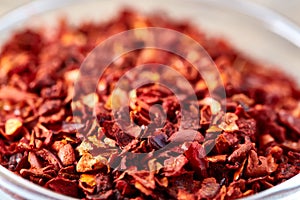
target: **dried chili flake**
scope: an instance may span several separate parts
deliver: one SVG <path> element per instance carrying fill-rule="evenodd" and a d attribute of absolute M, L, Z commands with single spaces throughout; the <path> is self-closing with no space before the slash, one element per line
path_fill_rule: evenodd
<path fill-rule="evenodd" d="M 128 183 L 126 181 L 122 180 L 117 180 L 116 183 L 116 187 L 120 192 L 123 195 L 131 195 L 135 193 L 136 191 L 136 189 Z"/>
<path fill-rule="evenodd" d="M 86 184 L 91 187 L 96 186 L 96 182 L 95 175 L 91 174 L 82 174 L 80 177 L 80 182 L 82 182 Z"/>
<path fill-rule="evenodd" d="M 213 163 L 220 162 L 225 162 L 227 158 L 227 155 L 217 155 L 208 157 L 207 158 L 208 161 Z"/>
<path fill-rule="evenodd" d="M 49 188 L 59 193 L 74 197 L 77 197 L 78 195 L 78 186 L 76 182 L 77 181 L 73 181 L 63 178 L 56 178 L 52 179 L 46 183 L 45 187 Z"/>
<path fill-rule="evenodd" d="M 81 142 L 81 143 L 76 149 L 79 153 L 80 157 L 81 156 L 85 153 L 89 153 L 92 149 L 93 151 L 93 148 L 91 144 L 90 142 L 89 144 L 89 142 L 85 140 Z"/>
<path fill-rule="evenodd" d="M 39 115 L 48 115 L 56 112 L 60 110 L 61 108 L 61 101 L 59 100 L 49 100 L 45 102 L 44 102 L 41 107 L 40 107 L 38 111 Z"/>
<path fill-rule="evenodd" d="M 113 19 L 104 23 L 91 22 L 80 24 L 76 27 L 67 25 L 67 21 L 62 22 L 52 38 L 42 32 L 29 29 L 15 33 L 4 45 L 0 55 L 0 164 L 22 177 L 56 192 L 78 198 L 91 199 L 235 199 L 251 195 L 276 185 L 300 173 L 300 139 L 299 90 L 291 79 L 278 70 L 268 68 L 247 58 L 234 49 L 223 39 L 210 38 L 191 24 L 173 21 L 160 15 L 144 16 L 126 9 Z M 88 92 L 90 75 L 84 77 L 79 68 L 84 59 L 97 44 L 117 33 L 139 27 L 157 27 L 173 29 L 188 35 L 197 41 L 208 53 L 217 66 L 224 83 L 227 97 L 211 97 L 204 79 L 189 62 L 170 53 L 153 49 L 141 49 L 122 56 L 112 62 L 100 79 L 94 92 Z M 186 91 L 186 83 L 164 70 L 144 71 L 137 73 L 126 73 L 136 66 L 148 63 L 158 63 L 170 66 L 181 74 L 193 86 L 197 101 L 191 101 L 192 93 Z M 154 82 L 162 79 L 178 89 L 180 95 L 166 87 L 158 84 L 149 84 L 136 88 L 137 78 L 148 79 Z M 158 43 L 185 50 L 175 38 L 167 35 Z M 190 51 L 187 58 L 200 60 L 199 65 L 207 64 L 197 52 Z M 75 92 L 75 83 L 79 77 L 84 80 L 78 88 L 82 94 L 72 102 Z M 93 74 L 97 70 L 93 65 L 102 61 L 97 55 L 87 64 Z M 116 46 L 114 50 L 118 51 L 124 47 Z M 223 86 L 214 84 L 215 90 Z M 90 115 L 95 116 L 97 120 L 93 120 Z M 117 113 L 111 112 L 118 107 Z M 121 87 L 114 89 L 118 83 Z"/>
<path fill-rule="evenodd" d="M 5 133 L 3 135 L 10 140 L 12 140 L 16 137 L 17 137 L 20 132 L 22 128 L 23 124 L 22 120 L 18 118 L 12 118 L 8 119 L 5 123 Z"/>
<path fill-rule="evenodd" d="M 246 136 L 250 137 L 252 141 L 256 141 L 256 121 L 253 119 L 245 119 L 241 118 L 237 120 L 236 123 L 239 128 L 239 131 Z"/>
<path fill-rule="evenodd" d="M 12 170 L 13 172 L 17 167 L 17 165 L 21 162 L 23 155 L 20 153 L 16 153 L 18 154 L 15 154 L 11 156 L 10 157 L 8 163 L 8 169 Z"/>
<path fill-rule="evenodd" d="M 199 195 L 199 198 L 213 198 L 218 192 L 220 188 L 219 182 L 218 184 L 215 179 L 216 178 L 208 178 L 204 179 L 201 185 L 201 189 L 196 193 Z"/>
<path fill-rule="evenodd" d="M 50 152 L 50 151 L 46 149 L 42 149 L 38 151 L 37 150 L 36 154 L 47 162 L 48 162 L 49 165 L 53 165 L 54 166 L 58 169 L 62 167 L 61 161 L 57 158 L 57 156 Z"/>
<path fill-rule="evenodd" d="M 220 154 L 226 153 L 228 152 L 231 145 L 230 143 L 224 135 L 225 134 L 221 134 L 217 137 L 215 145 L 216 151 Z"/>
<path fill-rule="evenodd" d="M 88 153 L 84 153 L 81 157 L 76 166 L 77 173 L 78 172 L 85 172 L 102 168 L 107 165 L 107 159 L 99 155 L 95 157 Z"/>
<path fill-rule="evenodd" d="M 195 198 L 194 194 L 192 194 L 185 190 L 179 189 L 177 197 L 178 200 L 189 200 L 187 199 L 191 200 L 194 200 Z"/>
<path fill-rule="evenodd" d="M 214 115 L 218 114 L 221 110 L 221 106 L 219 102 L 212 98 L 205 98 L 199 103 L 202 103 L 206 105 L 209 105 L 210 107 L 211 113 Z"/>
<path fill-rule="evenodd" d="M 256 152 L 252 150 L 251 150 L 249 154 L 247 166 L 246 170 L 246 174 L 250 177 L 254 177 L 267 175 L 275 171 L 276 171 L 278 164 L 276 164 L 274 158 L 270 155 L 266 158 L 267 157 L 260 156 L 258 157 Z"/>
<path fill-rule="evenodd" d="M 28 155 L 28 161 L 30 164 L 32 169 L 33 168 L 40 168 L 42 167 L 41 162 L 38 158 L 34 152 L 29 152 Z"/>
<path fill-rule="evenodd" d="M 60 159 L 63 165 L 70 165 L 74 163 L 75 161 L 75 154 L 73 148 L 70 144 L 67 144 L 65 145 L 61 148 L 60 148 L 58 152 L 58 156 Z"/>
<path fill-rule="evenodd" d="M 207 177 L 207 170 L 208 164 L 207 159 L 205 156 L 205 151 L 202 145 L 196 142 L 193 142 L 185 153 L 186 156 L 193 169 L 194 169 L 199 176 Z"/>
<path fill-rule="evenodd" d="M 243 144 L 238 148 L 228 157 L 228 161 L 231 162 L 235 162 L 242 159 L 246 157 L 249 151 L 253 148 L 253 144 L 248 142 L 248 143 Z"/>
<path fill-rule="evenodd" d="M 227 189 L 226 196 L 228 198 L 232 198 L 234 199 L 241 198 L 246 187 L 246 181 L 244 179 L 240 179 L 240 180 L 232 182 L 228 187 Z"/>
<path fill-rule="evenodd" d="M 226 113 L 224 117 L 225 118 L 224 122 L 222 122 L 219 126 L 219 128 L 223 129 L 224 131 L 231 132 L 238 130 L 239 130 L 239 128 L 236 123 L 237 119 L 238 121 L 238 116 L 237 116 L 233 113 Z"/>
<path fill-rule="evenodd" d="M 180 156 L 173 158 L 175 157 L 172 157 L 164 161 L 164 175 L 168 177 L 169 176 L 173 176 L 180 175 L 183 171 L 184 170 L 183 168 L 188 162 L 188 160 L 184 155 L 180 155 Z"/>
<path fill-rule="evenodd" d="M 240 93 L 242 94 L 236 94 L 232 96 L 232 100 L 241 104 L 243 104 L 249 106 L 253 105 L 254 104 L 254 100 L 250 98 L 244 94 Z"/>
<path fill-rule="evenodd" d="M 235 180 L 233 181 L 236 181 L 241 177 L 244 170 L 245 165 L 246 161 L 246 158 L 238 168 L 237 171 L 235 171 L 233 179 Z"/>

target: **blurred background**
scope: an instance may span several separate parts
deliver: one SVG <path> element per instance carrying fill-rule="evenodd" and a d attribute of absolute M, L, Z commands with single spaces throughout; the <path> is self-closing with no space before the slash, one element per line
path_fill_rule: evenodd
<path fill-rule="evenodd" d="M 267 7 L 275 11 L 288 18 L 292 21 L 296 23 L 300 26 L 300 11 L 299 13 L 300 7 L 300 0 L 286 0 L 288 1 L 282 0 L 240 0 L 243 1 L 248 1 L 262 5 Z M 10 11 L 12 9 L 26 3 L 31 1 L 29 0 L 13 0 L 15 1 L 9 0 L 0 0 L 0 15 Z"/>

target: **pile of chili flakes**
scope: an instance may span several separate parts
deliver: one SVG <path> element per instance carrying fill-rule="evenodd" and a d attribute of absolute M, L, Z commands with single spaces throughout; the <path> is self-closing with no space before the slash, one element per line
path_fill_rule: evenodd
<path fill-rule="evenodd" d="M 71 27 L 62 21 L 56 34 L 50 38 L 38 30 L 27 29 L 14 34 L 4 46 L 0 58 L 0 133 L 0 164 L 16 174 L 46 188 L 65 195 L 85 199 L 234 199 L 257 193 L 285 181 L 299 173 L 300 167 L 300 92 L 290 78 L 279 71 L 269 69 L 242 56 L 221 39 L 210 39 L 188 22 L 176 22 L 159 15 L 153 15 L 146 18 L 130 10 L 125 10 L 112 20 L 102 23 L 84 23 L 76 27 Z M 163 27 L 179 31 L 190 36 L 204 47 L 220 70 L 227 95 L 226 99 L 211 99 L 204 81 L 187 62 L 170 54 L 153 50 L 139 50 L 126 55 L 107 70 L 104 77 L 100 80 L 96 93 L 86 95 L 76 102 L 72 101 L 75 80 L 78 74 L 78 70 L 85 56 L 99 43 L 114 34 L 130 29 L 150 26 Z M 173 93 L 162 86 L 151 84 L 135 89 L 135 98 L 130 107 L 129 123 L 134 122 L 143 128 L 143 138 L 140 129 L 133 128 L 126 130 L 122 130 L 111 113 L 110 97 L 114 84 L 130 67 L 138 64 L 167 61 L 168 66 L 173 66 L 190 81 L 198 98 L 200 121 L 191 120 L 188 128 L 197 131 L 196 139 L 188 144 L 181 144 L 154 157 L 155 150 L 163 148 L 178 131 L 181 116 L 179 103 Z M 159 111 L 155 111 L 152 117 L 148 114 L 150 105 L 161 104 L 167 116 L 166 123 L 162 121 Z M 126 152 L 141 153 L 148 153 L 146 157 L 138 163 L 131 162 L 131 158 L 124 156 Z M 226 113 L 211 108 L 212 103 L 226 109 Z M 97 100 L 95 107 L 88 102 L 92 94 Z M 87 114 L 93 111 L 98 120 L 89 120 Z M 78 117 L 72 116 L 72 109 L 82 114 Z M 215 123 L 218 119 L 225 119 L 221 124 Z M 179 148 L 184 149 L 184 154 L 177 153 Z M 207 148 L 213 145 L 212 151 L 206 152 Z M 152 129 L 158 125 L 163 127 L 159 129 Z M 168 76 L 163 74 L 153 74 L 157 76 Z M 120 112 L 119 118 L 125 117 Z M 117 167 L 111 168 L 113 162 Z M 159 158 L 164 158 L 162 163 Z"/>

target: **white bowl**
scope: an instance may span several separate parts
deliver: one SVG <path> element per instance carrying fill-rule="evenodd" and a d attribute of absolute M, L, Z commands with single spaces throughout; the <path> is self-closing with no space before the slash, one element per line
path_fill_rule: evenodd
<path fill-rule="evenodd" d="M 162 11 L 166 12 L 171 18 L 180 19 L 189 19 L 207 32 L 208 36 L 225 38 L 244 54 L 257 60 L 270 63 L 270 67 L 276 65 L 300 82 L 300 30 L 297 26 L 275 13 L 267 9 L 245 1 L 231 0 L 165 0 L 161 1 L 133 0 L 128 1 L 122 0 L 99 0 L 101 1 L 91 0 L 87 1 L 81 0 L 69 0 L 65 1 L 55 0 L 45 0 L 41 1 L 34 1 L 18 8 L 5 15 L 0 18 L 0 45 L 15 31 L 23 27 L 42 26 L 47 25 L 47 29 L 51 32 L 57 23 L 58 16 L 66 16 L 71 23 L 77 24 L 83 21 L 96 20 L 106 20 L 115 15 L 117 11 L 127 5 L 134 8 L 143 13 Z M 63 200 L 72 198 L 58 194 L 34 184 L 20 177 L 0 166 L 0 195 L 1 199 L 61 199 Z M 246 198 L 244 198 L 250 200 L 259 199 L 297 199 L 300 195 L 300 174 L 272 188 Z"/>

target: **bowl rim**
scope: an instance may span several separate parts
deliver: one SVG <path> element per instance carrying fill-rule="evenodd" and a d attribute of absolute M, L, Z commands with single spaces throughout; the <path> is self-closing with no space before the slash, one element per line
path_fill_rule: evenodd
<path fill-rule="evenodd" d="M 277 12 L 271 9 L 264 6 L 250 1 L 230 0 L 185 0 L 183 0 L 187 2 L 198 3 L 206 3 L 204 4 L 220 7 L 227 8 L 238 13 L 251 17 L 262 23 L 263 26 L 268 30 L 283 38 L 299 48 L 300 48 L 300 26 L 290 20 Z M 42 14 L 42 13 L 66 6 L 74 3 L 85 2 L 84 0 L 46 0 L 42 1 L 36 0 L 32 1 L 24 4 L 13 9 L 8 11 L 0 16 L 0 32 L 16 24 L 17 23 L 37 14 Z M 124 0 L 114 0 L 115 3 L 122 2 L 129 2 Z M 109 0 L 100 0 L 104 2 Z M 90 1 L 96 1 L 94 0 L 87 0 Z"/>

